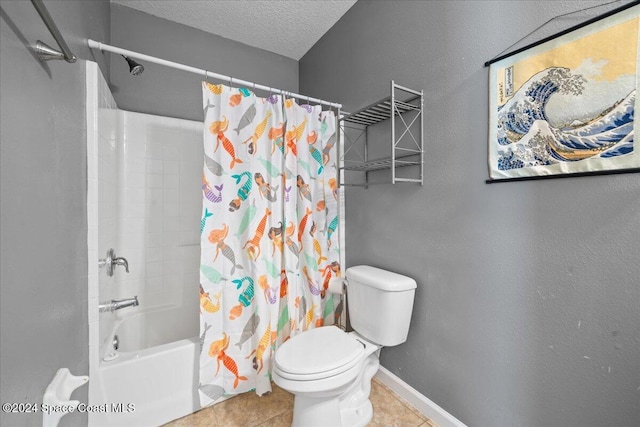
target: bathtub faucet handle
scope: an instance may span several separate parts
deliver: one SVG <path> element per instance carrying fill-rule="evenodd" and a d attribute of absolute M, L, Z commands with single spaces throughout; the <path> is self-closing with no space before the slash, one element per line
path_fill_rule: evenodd
<path fill-rule="evenodd" d="M 128 261 L 123 257 L 118 257 L 112 260 L 114 265 L 122 265 L 124 266 L 127 273 L 129 273 Z"/>
<path fill-rule="evenodd" d="M 114 249 L 112 248 L 108 250 L 107 255 L 105 259 L 99 259 L 99 268 L 106 266 L 107 270 L 107 275 L 112 278 L 116 266 L 120 265 L 124 266 L 127 273 L 129 273 L 128 261 L 123 257 L 117 257 Z"/>

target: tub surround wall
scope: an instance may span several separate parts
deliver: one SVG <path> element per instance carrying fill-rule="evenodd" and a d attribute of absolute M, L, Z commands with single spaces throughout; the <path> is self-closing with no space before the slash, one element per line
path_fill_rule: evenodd
<path fill-rule="evenodd" d="M 93 365 L 104 352 L 106 340 L 97 337 L 106 337 L 114 329 L 115 317 L 107 313 L 100 315 L 98 311 L 98 303 L 116 298 L 116 276 L 108 277 L 105 267 L 99 268 L 99 260 L 106 258 L 107 252 L 114 243 L 117 230 L 118 173 L 117 144 L 118 139 L 117 130 L 118 110 L 104 77 L 95 62 L 87 62 L 86 84 L 87 106 L 87 215 L 88 231 L 87 235 L 88 259 L 88 294 L 89 348 L 90 368 L 93 374 Z M 93 388 L 94 384 L 90 381 L 89 388 Z"/>
<path fill-rule="evenodd" d="M 60 367 L 67 367 L 75 375 L 89 374 L 88 356 L 87 267 L 87 222 L 85 210 L 87 196 L 85 110 L 85 60 L 94 58 L 85 43 L 86 38 L 110 40 L 109 0 L 89 1 L 46 1 L 45 4 L 71 49 L 80 58 L 75 65 L 60 61 L 39 62 L 30 46 L 40 39 L 52 46 L 57 45 L 29 1 L 1 1 L 0 6 L 0 137 L 1 144 L 0 167 L 1 224 L 0 273 L 0 392 L 3 402 L 41 402 L 46 387 Z M 41 424 L 41 413 L 14 414 L 1 412 L 0 425 L 29 426 Z M 88 421 L 86 413 L 73 413 L 62 418 L 62 425 L 84 425 Z M 88 386 L 75 390 L 71 398 L 87 403 Z M 108 71 L 107 57 L 99 59 L 101 69 Z"/>
<path fill-rule="evenodd" d="M 181 331 L 179 339 L 198 336 L 198 293 L 200 246 L 199 226 L 201 214 L 201 179 L 203 160 L 202 123 L 119 110 L 118 115 L 115 148 L 117 159 L 117 211 L 115 237 L 111 242 L 118 255 L 127 258 L 129 265 L 129 274 L 122 266 L 115 269 L 115 295 L 117 299 L 139 296 L 140 306 L 123 309 L 113 314 L 116 318 L 124 318 L 143 311 L 170 308 L 175 315 L 171 325 L 145 325 L 141 336 L 149 335 L 152 341 L 154 335 L 175 330 Z M 156 326 L 161 330 L 154 332 Z"/>
<path fill-rule="evenodd" d="M 151 343 L 160 340 L 163 333 L 182 339 L 197 335 L 197 293 L 199 254 L 200 178 L 202 163 L 201 123 L 123 111 L 118 109 L 106 82 L 94 63 L 89 63 L 87 77 L 88 113 L 88 150 L 89 200 L 87 209 L 89 224 L 89 324 L 100 331 L 90 339 L 90 346 L 98 346 L 98 360 L 111 351 L 112 332 L 120 320 L 144 311 L 168 309 L 175 314 L 162 325 L 148 325 L 144 322 L 130 322 L 141 327 L 129 334 L 143 338 L 148 335 Z M 115 299 L 130 298 L 137 295 L 141 305 L 113 312 L 97 313 L 97 304 Z M 117 256 L 127 258 L 130 273 L 122 266 L 115 267 L 113 276 L 108 276 L 106 267 L 98 268 L 98 260 L 106 258 L 107 250 L 114 248 Z M 127 343 L 131 346 L 145 346 L 138 343 Z"/>
<path fill-rule="evenodd" d="M 640 265 L 636 259 L 640 249 L 640 180 L 637 174 L 546 180 L 487 185 L 488 72 L 483 63 L 554 16 L 602 3 L 590 1 L 421 1 L 359 1 L 300 61 L 300 92 L 342 102 L 349 112 L 387 95 L 390 80 L 425 91 L 425 185 L 399 184 L 347 189 L 346 220 L 347 265 L 370 264 L 413 277 L 418 283 L 411 327 L 406 344 L 381 351 L 381 364 L 468 426 L 635 426 L 640 418 L 640 310 Z M 576 22 L 567 17 L 535 34 L 536 40 L 588 18 L 578 13 Z M 388 130 L 369 127 L 373 144 L 388 147 Z M 376 173 L 374 180 L 389 179 L 387 173 Z"/>
<path fill-rule="evenodd" d="M 298 92 L 298 62 L 293 59 L 204 32 L 200 30 L 160 18 L 117 4 L 111 4 L 112 42 L 115 46 L 245 80 L 294 92 Z M 119 107 L 124 110 L 199 121 L 203 121 L 201 83 L 204 77 L 154 64 L 145 64 L 145 72 L 140 76 L 131 76 L 127 65 L 122 57 L 114 57 L 112 61 L 111 88 Z M 224 83 L 211 79 L 211 83 Z"/>

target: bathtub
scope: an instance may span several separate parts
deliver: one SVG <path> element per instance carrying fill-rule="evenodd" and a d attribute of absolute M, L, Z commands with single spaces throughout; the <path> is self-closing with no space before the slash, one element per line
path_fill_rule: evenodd
<path fill-rule="evenodd" d="M 197 411 L 200 407 L 198 394 L 199 360 L 200 346 L 198 337 L 176 340 L 169 334 L 164 336 L 151 334 L 139 340 L 140 332 L 146 330 L 145 323 L 156 324 L 162 321 L 162 310 L 155 310 L 148 313 L 140 313 L 117 322 L 114 331 L 121 343 L 118 351 L 111 350 L 99 363 L 94 384 L 99 384 L 95 404 L 106 405 L 103 412 L 89 413 L 89 426 L 157 426 Z"/>

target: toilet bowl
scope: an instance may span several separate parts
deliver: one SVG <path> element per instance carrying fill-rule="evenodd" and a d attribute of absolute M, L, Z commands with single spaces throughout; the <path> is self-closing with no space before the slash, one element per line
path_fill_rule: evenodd
<path fill-rule="evenodd" d="M 417 283 L 408 277 L 369 266 L 357 266 L 347 269 L 348 310 L 354 331 L 348 333 L 335 326 L 328 326 L 311 329 L 293 337 L 281 345 L 275 352 L 272 377 L 276 384 L 294 395 L 293 427 L 361 427 L 371 422 L 373 410 L 369 397 L 371 389 L 371 380 L 379 368 L 379 349 L 383 346 L 394 346 L 406 342 Z"/>
<path fill-rule="evenodd" d="M 369 398 L 371 379 L 379 367 L 377 351 L 380 347 L 360 337 L 356 332 L 347 333 L 334 325 L 310 330 L 294 337 L 282 345 L 275 355 L 272 377 L 277 385 L 295 395 L 292 427 L 316 427 L 365 426 L 372 418 L 372 409 Z"/>

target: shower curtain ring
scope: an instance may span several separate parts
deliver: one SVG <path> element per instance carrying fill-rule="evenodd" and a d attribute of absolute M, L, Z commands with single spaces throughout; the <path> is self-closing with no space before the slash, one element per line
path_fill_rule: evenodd
<path fill-rule="evenodd" d="M 230 77 L 229 83 L 231 88 L 233 88 L 233 77 Z"/>

